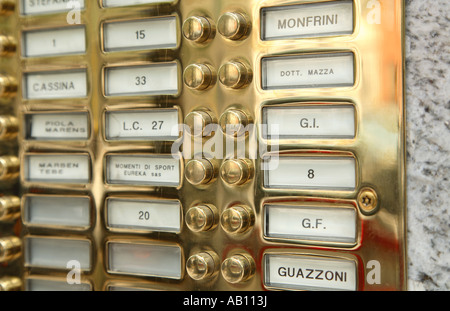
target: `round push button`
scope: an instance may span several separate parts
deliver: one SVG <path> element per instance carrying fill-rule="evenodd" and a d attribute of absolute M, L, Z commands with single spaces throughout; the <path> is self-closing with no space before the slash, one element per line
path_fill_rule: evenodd
<path fill-rule="evenodd" d="M 208 112 L 199 110 L 200 111 L 194 111 L 188 114 L 185 119 L 185 123 L 189 128 L 191 137 L 192 136 L 206 136 L 210 134 L 210 132 L 208 129 L 208 125 L 213 124 L 214 121 L 213 118 Z"/>
<path fill-rule="evenodd" d="M 191 64 L 185 69 L 184 74 L 184 81 L 187 86 L 192 89 L 199 90 L 205 90 L 213 85 L 215 81 L 216 76 L 210 66 L 203 64 Z"/>
<path fill-rule="evenodd" d="M 253 169 L 253 164 L 250 160 L 246 159 L 230 159 L 224 161 L 221 166 L 220 173 L 221 178 L 229 185 L 241 185 L 245 183 L 250 180 L 253 175 L 254 170 Z"/>
<path fill-rule="evenodd" d="M 17 83 L 16 83 L 14 78 L 0 75 L 0 97 L 10 97 L 15 95 L 17 91 Z"/>
<path fill-rule="evenodd" d="M 22 281 L 19 279 L 21 278 L 13 277 L 2 277 L 4 278 L 0 278 L 0 292 L 5 291 L 20 291 L 22 287 Z"/>
<path fill-rule="evenodd" d="M 11 180 L 16 178 L 19 176 L 20 168 L 20 162 L 18 158 L 14 156 L 2 156 L 4 157 L 0 157 L 0 180 Z"/>
<path fill-rule="evenodd" d="M 220 265 L 219 258 L 214 252 L 203 252 L 193 255 L 188 258 L 186 266 L 187 272 L 192 279 L 197 280 L 202 280 L 210 278 L 216 274 L 218 270 Z"/>
<path fill-rule="evenodd" d="M 215 34 L 215 27 L 213 24 L 208 18 L 200 16 L 192 16 L 184 21 L 182 29 L 184 37 L 188 40 L 193 42 L 200 43 L 204 43 L 214 38 Z"/>
<path fill-rule="evenodd" d="M 214 168 L 213 164 L 209 161 L 205 159 L 195 159 L 188 162 L 185 169 L 186 179 L 193 185 L 202 185 L 210 183 L 214 177 Z"/>
<path fill-rule="evenodd" d="M 212 229 L 216 226 L 217 221 L 217 210 L 214 206 L 207 204 L 204 205 L 200 205 L 192 207 L 188 210 L 185 217 L 186 221 L 186 224 L 191 231 L 198 232 L 208 231 Z"/>
<path fill-rule="evenodd" d="M 236 234 L 243 233 L 249 230 L 254 224 L 255 218 L 253 212 L 249 207 L 240 205 L 236 205 L 228 208 L 222 213 L 221 218 L 221 226 L 227 233 L 232 234 Z"/>
<path fill-rule="evenodd" d="M 0 197 L 0 221 L 8 220 L 18 218 L 20 213 L 20 198 L 15 196 L 2 196 L 4 197 Z"/>
<path fill-rule="evenodd" d="M 237 89 L 243 88 L 248 85 L 251 81 L 253 76 L 251 69 L 241 62 L 239 61 L 230 61 L 222 66 L 219 70 L 219 79 L 222 84 L 228 88 Z"/>
<path fill-rule="evenodd" d="M 228 135 L 237 137 L 245 134 L 246 128 L 249 125 L 250 121 L 249 117 L 243 111 L 236 109 L 230 109 L 223 113 L 220 118 L 219 123 L 223 133 Z"/>
<path fill-rule="evenodd" d="M 240 283 L 244 282 L 250 279 L 255 273 L 255 263 L 253 259 L 248 255 L 241 254 L 237 254 L 230 257 L 224 260 L 221 266 L 222 275 L 226 281 L 233 284 Z"/>
<path fill-rule="evenodd" d="M 0 116 L 0 140 L 9 140 L 13 139 L 17 136 L 19 129 L 19 123 L 17 118 L 12 116 Z"/>
<path fill-rule="evenodd" d="M 16 50 L 16 45 L 13 38 L 8 36 L 0 35 L 0 56 L 7 56 L 13 54 Z"/>
<path fill-rule="evenodd" d="M 14 11 L 15 7 L 15 2 L 18 0 L 0 0 L 0 15 L 8 15 L 10 14 Z"/>
<path fill-rule="evenodd" d="M 21 248 L 22 245 L 21 240 L 17 237 L 6 237 L 0 239 L 0 263 L 3 262 L 8 262 L 13 260 L 20 256 Z"/>
<path fill-rule="evenodd" d="M 249 34 L 250 28 L 250 24 L 246 17 L 243 14 L 235 12 L 227 12 L 220 17 L 218 21 L 218 30 L 221 35 L 230 40 L 241 40 L 245 38 Z"/>

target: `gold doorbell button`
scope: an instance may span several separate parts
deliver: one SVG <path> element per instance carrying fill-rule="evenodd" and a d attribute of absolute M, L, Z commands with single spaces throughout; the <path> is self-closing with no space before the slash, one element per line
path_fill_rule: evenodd
<path fill-rule="evenodd" d="M 193 185 L 205 185 L 213 181 L 215 174 L 215 169 L 213 163 L 206 159 L 195 159 L 188 162 L 185 168 L 185 175 L 187 180 Z"/>
<path fill-rule="evenodd" d="M 206 136 L 210 134 L 210 130 L 208 130 L 208 125 L 214 124 L 214 119 L 210 113 L 202 110 L 197 110 L 199 111 L 194 111 L 188 114 L 185 118 L 185 123 L 189 128 L 191 136 L 199 137 L 200 136 Z"/>
<path fill-rule="evenodd" d="M 20 278 L 16 277 L 2 277 L 4 278 L 0 278 L 0 292 L 5 291 L 20 291 L 22 287 L 22 282 Z"/>
<path fill-rule="evenodd" d="M 209 65 L 203 64 L 191 64 L 185 69 L 184 74 L 184 81 L 186 85 L 190 88 L 196 90 L 205 90 L 214 85 L 216 80 L 216 75 L 213 70 Z"/>
<path fill-rule="evenodd" d="M 13 54 L 16 50 L 16 44 L 13 38 L 9 36 L 1 35 L 0 36 L 0 56 L 7 56 Z"/>
<path fill-rule="evenodd" d="M 248 66 L 243 63 L 239 61 L 230 61 L 223 65 L 219 70 L 219 79 L 222 84 L 226 87 L 233 89 L 240 89 L 245 87 L 251 82 L 253 75 L 252 70 Z"/>
<path fill-rule="evenodd" d="M 15 95 L 17 91 L 17 83 L 16 83 L 14 78 L 0 75 L 0 97 L 4 98 L 6 97 L 10 97 Z"/>
<path fill-rule="evenodd" d="M 9 262 L 19 257 L 21 252 L 22 244 L 21 239 L 13 236 L 11 237 L 0 238 L 0 263 L 7 262 Z"/>
<path fill-rule="evenodd" d="M 241 185 L 247 182 L 253 177 L 254 171 L 253 163 L 247 159 L 229 159 L 225 160 L 221 166 L 220 173 L 221 178 L 229 185 Z"/>
<path fill-rule="evenodd" d="M 208 18 L 201 16 L 191 16 L 183 22 L 182 30 L 184 37 L 188 40 L 197 43 L 205 43 L 210 40 L 214 38 L 216 31 L 215 25 Z"/>
<path fill-rule="evenodd" d="M 198 232 L 203 232 L 211 230 L 216 227 L 218 220 L 218 214 L 217 209 L 213 206 L 209 204 L 201 205 L 191 207 L 187 212 L 185 218 L 186 224 L 191 231 Z"/>
<path fill-rule="evenodd" d="M 16 138 L 17 135 L 19 131 L 19 122 L 17 118 L 13 116 L 0 116 L 0 140 L 10 140 Z"/>
<path fill-rule="evenodd" d="M 250 279 L 255 273 L 255 263 L 252 257 L 246 254 L 238 254 L 230 257 L 224 260 L 221 266 L 222 275 L 226 281 L 233 284 L 240 283 L 244 282 Z"/>
<path fill-rule="evenodd" d="M 4 181 L 7 180 L 11 180 L 16 178 L 19 176 L 20 168 L 20 162 L 18 158 L 14 156 L 2 156 L 4 157 L 0 157 L 0 180 Z"/>
<path fill-rule="evenodd" d="M 245 38 L 249 33 L 251 28 L 250 23 L 244 15 L 240 13 L 234 12 L 227 12 L 220 17 L 218 21 L 218 30 L 221 35 L 230 40 L 241 40 Z"/>
<path fill-rule="evenodd" d="M 246 128 L 251 122 L 249 117 L 243 111 L 236 109 L 230 109 L 223 113 L 220 118 L 219 123 L 223 133 L 228 135 L 238 137 L 236 136 L 241 136 L 246 133 Z"/>
<path fill-rule="evenodd" d="M 221 218 L 221 225 L 224 230 L 225 231 L 230 234 L 235 234 L 244 233 L 250 229 L 254 225 L 255 217 L 253 211 L 249 207 L 242 205 L 235 205 L 237 206 L 232 206 L 228 208 L 222 213 Z"/>
<path fill-rule="evenodd" d="M 0 0 L 0 15 L 8 15 L 12 13 L 14 11 L 15 7 L 15 2 L 17 1 L 11 0 Z"/>
<path fill-rule="evenodd" d="M 217 274 L 220 265 L 220 261 L 218 255 L 213 252 L 209 251 L 207 252 L 203 252 L 190 256 L 187 261 L 186 266 L 187 272 L 190 277 L 195 280 L 204 280 L 212 277 Z"/>
<path fill-rule="evenodd" d="M 2 196 L 4 197 L 0 197 L 0 221 L 2 221 L 14 219 L 18 218 L 20 215 L 20 198 L 15 196 Z"/>

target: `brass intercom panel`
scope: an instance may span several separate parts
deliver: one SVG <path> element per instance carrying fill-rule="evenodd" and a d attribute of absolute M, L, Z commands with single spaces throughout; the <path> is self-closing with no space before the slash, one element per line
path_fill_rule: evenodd
<path fill-rule="evenodd" d="M 1 97 L 4 129 L 17 134 L 17 148 L 2 149 L 2 173 L 6 181 L 2 206 L 14 206 L 6 223 L 17 222 L 1 240 L 3 262 L 19 262 L 21 272 L 17 278 L 0 275 L 3 288 L 29 290 L 119 290 L 124 289 L 232 291 L 251 290 L 406 290 L 404 88 L 403 26 L 404 2 L 399 0 L 91 0 L 68 1 L 1 0 Z M 10 189 L 17 177 L 20 190 Z"/>

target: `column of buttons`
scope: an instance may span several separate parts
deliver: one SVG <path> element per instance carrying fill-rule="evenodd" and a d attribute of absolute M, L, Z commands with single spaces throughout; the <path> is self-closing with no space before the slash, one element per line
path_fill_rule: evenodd
<path fill-rule="evenodd" d="M 12 61 L 17 49 L 17 41 L 14 36 L 10 34 L 10 29 L 6 30 L 2 28 L 2 33 L 0 36 L 0 56 L 7 67 L 3 69 L 0 75 L 0 100 L 2 104 L 0 116 L 0 147 L 1 151 L 0 162 L 0 182 L 1 186 L 0 203 L 0 263 L 4 270 L 0 279 L 0 291 L 17 291 L 22 289 L 22 281 L 17 275 L 13 276 L 7 276 L 17 271 L 17 267 L 20 263 L 19 259 L 22 254 L 22 242 L 17 236 L 16 230 L 20 213 L 20 200 L 17 196 L 15 185 L 19 175 L 20 167 L 20 162 L 16 154 L 10 151 L 17 149 L 16 141 L 19 130 L 19 123 L 14 111 L 15 103 L 18 87 L 17 78 L 8 66 Z M 8 1 L 0 1 L 0 18 L 5 20 L 0 23 L 9 27 L 13 22 L 12 20 L 16 5 L 16 1 L 6 0 Z"/>
<path fill-rule="evenodd" d="M 222 87 L 225 92 L 232 92 L 246 89 L 253 80 L 253 71 L 245 59 L 224 59 L 217 72 L 215 68 L 207 63 L 196 63 L 188 65 L 184 73 L 184 84 L 194 92 L 206 92 L 215 86 Z M 236 238 L 252 229 L 256 217 L 251 207 L 244 205 L 235 205 L 217 208 L 210 204 L 196 204 L 188 210 L 185 217 L 186 224 L 191 231 L 200 234 L 213 231 L 220 222 L 220 229 L 232 238 Z M 214 40 L 219 40 L 219 36 L 229 43 L 244 41 L 249 35 L 251 31 L 251 23 L 246 13 L 233 11 L 224 13 L 218 18 L 216 23 L 210 18 L 206 16 L 192 16 L 187 18 L 183 26 L 183 34 L 185 39 L 193 43 L 194 48 L 208 45 Z M 190 160 L 187 164 L 185 171 L 187 181 L 199 189 L 205 188 L 219 180 L 227 187 L 239 187 L 249 182 L 254 176 L 253 162 L 247 159 L 230 159 L 219 162 L 215 159 L 203 158 Z M 219 271 L 227 283 L 234 284 L 241 283 L 251 279 L 255 272 L 255 263 L 249 254 L 233 253 L 219 265 L 219 258 L 214 251 L 208 250 L 192 255 L 187 261 L 187 271 L 191 278 L 198 281 L 208 280 L 217 275 Z M 253 122 L 252 118 L 247 112 L 240 108 L 230 107 L 217 118 L 207 109 L 190 111 L 185 120 L 193 138 L 206 137 L 217 131 L 225 137 L 232 140 L 244 138 L 249 125 Z"/>

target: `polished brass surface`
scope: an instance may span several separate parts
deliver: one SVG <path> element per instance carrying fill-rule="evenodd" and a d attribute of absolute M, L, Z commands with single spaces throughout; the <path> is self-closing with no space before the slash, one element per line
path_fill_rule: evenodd
<path fill-rule="evenodd" d="M 254 213 L 248 206 L 236 205 L 237 206 L 232 206 L 224 210 L 221 216 L 221 225 L 224 231 L 230 234 L 241 234 L 251 229 L 254 224 L 255 218 Z"/>
<path fill-rule="evenodd" d="M 17 45 L 13 37 L 10 36 L 0 35 L 0 56 L 10 56 L 16 51 L 16 47 Z"/>
<path fill-rule="evenodd" d="M 210 183 L 214 179 L 216 170 L 213 165 L 209 160 L 205 159 L 195 159 L 188 162 L 185 169 L 186 175 L 186 179 L 193 185 L 199 185 L 206 184 Z"/>
<path fill-rule="evenodd" d="M 6 237 L 0 238 L 0 263 L 9 262 L 14 260 L 20 257 L 22 248 L 22 243 L 21 238 L 13 236 L 9 236 L 11 237 Z"/>
<path fill-rule="evenodd" d="M 220 263 L 219 258 L 217 254 L 213 252 L 203 252 L 191 256 L 188 258 L 186 266 L 187 272 L 192 279 L 197 280 L 202 280 L 210 278 L 214 276 L 219 270 Z"/>
<path fill-rule="evenodd" d="M 17 44 L 15 56 L 1 59 L 0 101 L 13 109 L 20 123 L 18 158 L 23 160 L 25 154 L 88 154 L 91 161 L 90 182 L 79 185 L 31 182 L 21 179 L 21 194 L 78 195 L 90 197 L 92 201 L 92 222 L 88 228 L 77 230 L 33 227 L 23 224 L 22 238 L 33 236 L 57 236 L 62 239 L 81 239 L 90 241 L 92 250 L 92 267 L 81 275 L 82 282 L 92 284 L 92 290 L 107 290 L 113 285 L 135 288 L 175 290 L 280 290 L 265 285 L 263 255 L 274 251 L 294 255 L 306 255 L 319 258 L 344 258 L 357 262 L 358 274 L 356 290 L 406 290 L 405 162 L 404 63 L 404 0 L 385 1 L 378 9 L 383 23 L 379 24 L 370 19 L 372 0 L 354 0 L 354 29 L 352 34 L 265 41 L 261 39 L 261 10 L 266 7 L 316 3 L 330 0 L 219 0 L 215 1 L 177 0 L 171 3 L 157 3 L 111 8 L 103 8 L 100 1 L 85 1 L 85 8 L 80 11 L 80 23 L 86 27 L 86 53 L 78 55 L 63 55 L 29 58 L 22 56 L 24 31 L 67 27 L 67 12 L 37 15 L 21 15 L 18 8 L 0 21 L 4 35 L 12 36 Z M 243 111 L 256 126 L 263 125 L 262 107 L 275 106 L 308 106 L 348 103 L 355 107 L 356 135 L 349 139 L 289 138 L 278 141 L 264 138 L 262 130 L 257 130 L 255 136 L 246 136 L 246 147 L 251 139 L 261 142 L 256 150 L 245 150 L 245 157 L 253 163 L 254 175 L 241 185 L 228 184 L 225 178 L 216 178 L 227 154 L 214 160 L 184 158 L 180 173 L 182 177 L 180 187 L 164 187 L 108 184 L 105 179 L 104 163 L 107 154 L 170 154 L 172 142 L 150 141 L 106 141 L 104 134 L 104 112 L 112 110 L 178 108 L 187 126 L 194 129 L 193 112 L 199 112 L 202 143 L 206 144 L 211 134 L 203 131 L 207 124 L 218 123 L 218 117 L 231 109 Z M 183 215 L 193 206 L 212 204 L 222 216 L 222 225 L 213 230 L 194 232 L 184 223 L 179 233 L 110 230 L 105 224 L 105 200 L 112 196 L 161 198 L 180 201 Z M 264 206 L 268 203 L 354 207 L 357 212 L 357 241 L 351 244 L 272 239 L 264 237 Z M 264 151 L 272 151 L 279 147 L 280 153 L 303 156 L 352 156 L 357 162 L 356 188 L 350 191 L 295 189 L 268 189 L 263 186 L 264 176 L 261 166 Z M 262 59 L 266 57 L 293 56 L 350 52 L 355 55 L 354 86 L 313 88 L 266 90 L 262 87 Z M 102 23 L 117 20 L 125 21 L 158 16 L 176 16 L 179 25 L 177 46 L 173 48 L 148 50 L 108 52 L 103 51 Z M 110 273 L 108 247 L 111 242 L 124 243 L 178 245 L 182 252 L 182 277 L 178 279 L 138 274 Z M 178 93 L 173 95 L 105 96 L 105 68 L 120 66 L 128 67 L 173 62 L 179 63 Z M 25 134 L 27 114 L 32 113 L 86 111 L 91 121 L 88 140 L 27 140 Z M 49 71 L 66 71 L 83 68 L 87 73 L 87 96 L 74 99 L 28 99 L 23 97 L 25 84 L 20 82 L 26 73 Z M 186 258 L 202 252 L 216 252 L 222 262 L 222 273 L 197 282 L 186 273 Z M 216 69 L 218 82 L 204 89 L 190 88 L 183 82 L 183 73 L 191 64 L 204 64 Z M 43 277 L 65 281 L 68 270 L 23 266 L 23 278 Z M 364 188 L 373 189 L 378 199 L 377 207 L 369 212 L 359 207 L 358 196 Z M 374 260 L 379 261 L 381 268 L 380 284 L 367 281 L 367 275 L 371 270 L 366 264 Z M 217 25 L 218 35 L 206 35 L 208 27 L 204 19 L 184 23 L 192 16 L 206 17 L 212 28 Z M 194 79 L 192 85 L 202 85 L 202 79 Z M 249 157 L 251 151 L 259 153 L 256 158 Z M 192 138 L 185 134 L 185 142 Z"/>
<path fill-rule="evenodd" d="M 16 81 L 13 77 L 9 76 L 4 76 L 0 75 L 0 97 L 14 97 L 17 91 L 17 85 Z"/>
<path fill-rule="evenodd" d="M 199 205 L 190 208 L 186 213 L 185 220 L 186 224 L 191 231 L 197 232 L 208 231 L 214 229 L 218 223 L 218 215 L 217 208 L 211 205 Z"/>
<path fill-rule="evenodd" d="M 233 40 L 240 40 L 247 36 L 250 29 L 250 24 L 246 17 L 242 13 L 236 12 L 227 12 L 220 17 L 218 21 L 218 30 L 221 35 L 228 39 Z"/>
<path fill-rule="evenodd" d="M 20 291 L 22 288 L 22 282 L 20 278 L 18 277 L 3 277 L 5 278 L 0 278 L 0 291 Z"/>
<path fill-rule="evenodd" d="M 221 266 L 221 271 L 222 275 L 226 281 L 233 284 L 242 283 L 247 281 L 253 277 L 255 273 L 255 263 L 253 258 L 247 254 L 236 254 L 224 260 Z"/>
<path fill-rule="evenodd" d="M 246 159 L 230 159 L 223 162 L 220 171 L 220 176 L 227 184 L 232 185 L 241 185 L 245 183 L 254 176 L 254 169 L 253 164 L 250 160 Z"/>
<path fill-rule="evenodd" d="M 250 68 L 244 63 L 240 61 L 231 61 L 220 67 L 219 72 L 219 79 L 222 84 L 228 88 L 237 89 L 243 88 L 247 86 L 252 80 L 253 74 Z"/>
<path fill-rule="evenodd" d="M 17 219 L 20 215 L 20 198 L 15 196 L 2 196 L 4 197 L 0 197 L 0 221 L 5 221 Z"/>
<path fill-rule="evenodd" d="M 202 16 L 191 16 L 184 21 L 182 31 L 183 29 L 183 34 L 186 39 L 198 43 L 205 43 L 210 40 L 214 38 L 216 32 L 216 28 L 212 21 L 206 17 Z"/>
<path fill-rule="evenodd" d="M 3 140 L 11 140 L 16 138 L 19 131 L 19 122 L 17 118 L 13 116 L 0 116 L 0 139 Z"/>
<path fill-rule="evenodd" d="M 185 124 L 189 129 L 189 134 L 193 136 L 206 136 L 210 134 L 210 129 L 208 129 L 208 126 L 213 124 L 214 118 L 209 111 L 197 110 L 189 113 L 184 120 Z"/>
<path fill-rule="evenodd" d="M 19 176 L 20 172 L 20 163 L 19 159 L 15 156 L 2 156 L 4 157 L 0 157 L 0 180 L 13 180 L 17 178 Z"/>
<path fill-rule="evenodd" d="M 216 75 L 211 67 L 207 65 L 203 64 L 191 64 L 185 69 L 184 74 L 184 81 L 187 86 L 192 89 L 199 90 L 204 90 L 210 87 L 215 83 Z"/>
<path fill-rule="evenodd" d="M 13 13 L 16 6 L 16 0 L 0 0 L 0 15 L 9 15 Z"/>
<path fill-rule="evenodd" d="M 242 111 L 237 109 L 230 109 L 225 112 L 221 115 L 219 122 L 220 127 L 222 128 L 222 132 L 228 135 L 235 136 L 235 137 L 244 135 L 248 131 L 247 127 L 251 121 L 248 115 Z"/>

